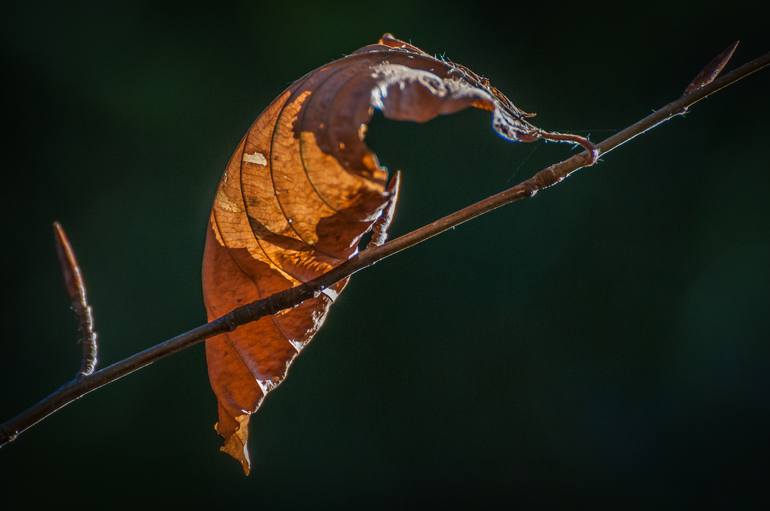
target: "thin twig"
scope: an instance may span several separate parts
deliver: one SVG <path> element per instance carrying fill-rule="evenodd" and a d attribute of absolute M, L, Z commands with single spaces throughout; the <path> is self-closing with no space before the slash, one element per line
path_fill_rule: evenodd
<path fill-rule="evenodd" d="M 380 246 L 367 249 L 314 280 L 240 307 L 221 317 L 149 348 L 73 382 L 68 383 L 0 427 L 0 446 L 14 440 L 19 434 L 59 409 L 100 387 L 117 380 L 160 359 L 190 347 L 209 337 L 235 329 L 239 326 L 296 305 L 317 294 L 332 284 L 382 260 L 465 222 L 502 206 L 533 196 L 539 191 L 558 183 L 579 169 L 593 162 L 593 157 L 586 151 L 539 171 L 530 178 L 512 187 L 415 230 Z M 770 52 L 703 86 L 699 87 L 596 145 L 599 155 L 605 154 L 675 116 L 683 114 L 689 107 L 718 91 L 770 65 Z"/>
<path fill-rule="evenodd" d="M 80 369 L 77 374 L 78 379 L 93 373 L 97 365 L 98 357 L 97 333 L 95 333 L 92 309 L 88 303 L 84 279 L 73 249 L 63 228 L 59 222 L 53 222 L 57 254 L 60 262 L 65 285 L 72 303 L 72 308 L 78 318 L 82 349 L 82 356 Z"/>

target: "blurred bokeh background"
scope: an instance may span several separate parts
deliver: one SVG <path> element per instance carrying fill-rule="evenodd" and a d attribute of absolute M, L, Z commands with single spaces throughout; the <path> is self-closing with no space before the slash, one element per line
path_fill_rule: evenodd
<path fill-rule="evenodd" d="M 751 505 L 768 484 L 770 445 L 770 239 L 769 72 L 765 71 L 712 98 L 537 198 L 492 213 L 356 275 L 321 331 L 251 423 L 253 475 L 244 479 L 237 464 L 217 451 L 214 395 L 209 391 L 202 346 L 196 346 L 89 395 L 37 426 L 0 452 L 2 499 L 7 504 L 30 498 L 57 502 L 230 504 L 257 509 L 389 508 L 436 503 L 481 506 L 499 501 L 518 507 L 562 500 L 679 506 L 704 499 Z M 586 4 L 556 5 L 509 4 L 507 13 L 484 4 L 380 2 L 221 2 L 215 3 L 100 2 L 94 4 L 30 2 L 5 6 L 1 42 L 6 106 L 2 197 L 4 326 L 0 364 L 0 420 L 15 414 L 74 375 L 80 352 L 52 244 L 51 221 L 59 219 L 71 235 L 87 279 L 106 364 L 204 322 L 199 279 L 203 236 L 213 192 L 230 152 L 259 111 L 290 82 L 317 66 L 373 42 L 386 30 L 486 75 L 544 128 L 582 133 L 598 141 L 676 97 L 699 69 L 734 39 L 744 40 L 734 60 L 739 64 L 770 49 L 766 18 L 737 1 L 729 5 L 623 4 L 606 14 Z M 484 112 L 466 112 L 418 126 L 375 119 L 368 139 L 386 166 L 405 170 L 402 201 L 393 230 L 397 235 L 490 194 L 571 153 L 568 145 L 511 145 L 494 135 Z"/>

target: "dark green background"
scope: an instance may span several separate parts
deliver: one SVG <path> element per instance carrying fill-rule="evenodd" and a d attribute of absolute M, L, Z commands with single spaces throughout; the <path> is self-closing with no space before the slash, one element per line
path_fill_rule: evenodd
<path fill-rule="evenodd" d="M 678 505 L 702 500 L 758 505 L 768 479 L 770 415 L 770 166 L 768 129 L 770 72 L 764 72 L 700 104 L 690 114 L 644 136 L 554 189 L 458 228 L 356 276 L 289 377 L 252 420 L 253 475 L 244 479 L 237 464 L 216 451 L 215 399 L 209 390 L 202 347 L 194 347 L 89 395 L 37 426 L 0 452 L 0 485 L 5 504 L 29 497 L 62 503 L 228 503 L 256 509 L 359 507 L 363 509 L 437 503 L 483 505 L 501 498 L 511 507 L 561 500 Z M 709 59 L 737 37 L 745 41 L 735 60 L 741 63 L 769 49 L 765 17 L 745 6 L 650 4 L 618 5 L 608 13 L 580 2 L 564 8 L 511 3 L 507 14 L 488 5 L 379 2 L 338 4 L 286 1 L 170 5 L 112 2 L 79 7 L 62 2 L 6 6 L 2 22 L 3 83 L 11 89 L 6 93 L 3 188 L 3 321 L 0 412 L 5 419 L 46 394 L 75 373 L 80 353 L 53 249 L 50 223 L 58 218 L 69 231 L 87 277 L 105 362 L 112 362 L 204 321 L 199 279 L 203 234 L 216 183 L 235 144 L 264 106 L 294 79 L 391 31 L 430 52 L 441 53 L 489 77 L 544 128 L 582 133 L 597 141 L 674 98 Z M 493 135 L 485 112 L 467 112 L 419 126 L 375 119 L 368 140 L 387 166 L 404 169 L 403 197 L 394 230 L 397 235 L 494 192 L 571 153 L 568 145 L 512 145 Z"/>

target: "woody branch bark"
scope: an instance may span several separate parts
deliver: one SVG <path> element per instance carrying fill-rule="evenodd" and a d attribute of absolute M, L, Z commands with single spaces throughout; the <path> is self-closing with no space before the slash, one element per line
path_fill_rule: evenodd
<path fill-rule="evenodd" d="M 540 191 L 559 183 L 578 170 L 594 162 L 594 156 L 585 151 L 543 169 L 527 180 L 382 245 L 368 248 L 320 277 L 301 285 L 242 306 L 215 320 L 160 343 L 100 370 L 67 383 L 36 404 L 0 426 L 0 446 L 15 440 L 18 435 L 56 411 L 96 389 L 121 378 L 158 360 L 188 348 L 212 336 L 233 330 L 244 324 L 297 305 L 338 281 L 393 255 L 465 222 L 505 205 L 533 196 Z M 674 117 L 686 113 L 690 107 L 714 93 L 770 65 L 770 52 L 720 77 L 716 78 L 735 48 L 731 46 L 706 66 L 687 87 L 685 94 L 649 115 L 596 145 L 597 156 L 601 156 Z"/>

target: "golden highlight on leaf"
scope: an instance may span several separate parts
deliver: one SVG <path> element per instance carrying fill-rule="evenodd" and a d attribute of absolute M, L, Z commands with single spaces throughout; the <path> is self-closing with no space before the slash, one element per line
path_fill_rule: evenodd
<path fill-rule="evenodd" d="M 381 217 L 392 216 L 398 181 L 387 188 L 388 174 L 365 144 L 366 127 L 376 107 L 389 119 L 422 122 L 471 107 L 492 111 L 492 127 L 506 139 L 530 142 L 540 139 L 561 140 L 581 144 L 593 153 L 593 146 L 584 138 L 539 130 L 525 119 L 532 116 L 522 111 L 486 80 L 463 66 L 433 56 L 386 33 L 379 41 L 305 75 L 274 100 L 252 125 L 227 164 L 212 207 L 203 261 L 203 292 L 209 320 L 219 317 L 233 309 L 320 276 L 357 253 L 361 239 Z M 222 450 L 240 462 L 248 475 L 250 465 L 247 445 L 249 416 L 257 410 L 266 396 L 284 380 L 290 365 L 322 325 L 333 300 L 346 286 L 347 278 L 313 299 L 205 341 L 210 382 L 219 402 L 217 432 L 225 439 Z M 385 233 L 377 232 L 378 240 L 385 240 Z"/>

